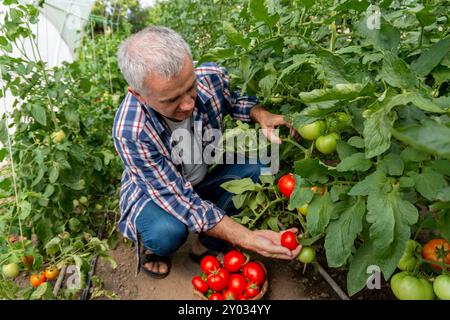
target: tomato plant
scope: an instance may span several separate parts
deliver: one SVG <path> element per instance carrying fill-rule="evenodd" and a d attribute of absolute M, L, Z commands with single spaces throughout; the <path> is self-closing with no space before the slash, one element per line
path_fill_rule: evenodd
<path fill-rule="evenodd" d="M 291 251 L 296 249 L 299 243 L 298 243 L 296 234 L 294 232 L 290 231 L 285 231 L 281 236 L 281 245 L 291 250 Z"/>
<path fill-rule="evenodd" d="M 403 271 L 394 275 L 391 279 L 391 287 L 392 291 L 396 297 L 400 300 L 433 300 L 435 296 L 433 291 L 433 287 L 430 281 L 424 278 L 414 276 L 405 271 Z"/>
<path fill-rule="evenodd" d="M 447 240 L 443 239 L 431 239 L 424 245 L 422 253 L 424 259 L 428 261 L 434 262 L 438 262 L 446 264 L 450 264 L 450 244 Z M 435 269 L 440 270 L 443 268 L 439 265 L 431 263 L 431 264 Z"/>

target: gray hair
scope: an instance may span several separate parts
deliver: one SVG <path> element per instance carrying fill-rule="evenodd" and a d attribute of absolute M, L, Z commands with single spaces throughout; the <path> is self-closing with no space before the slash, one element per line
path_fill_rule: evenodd
<path fill-rule="evenodd" d="M 145 79 L 150 76 L 158 75 L 169 79 L 179 74 L 183 66 L 184 60 L 188 57 L 192 59 L 192 55 L 189 46 L 179 34 L 168 28 L 161 26 L 152 26 L 146 28 L 127 38 L 120 46 L 118 52 L 118 61 L 119 67 L 125 79 L 131 87 L 139 93 L 144 94 L 148 93 L 148 89 L 144 85 Z"/>

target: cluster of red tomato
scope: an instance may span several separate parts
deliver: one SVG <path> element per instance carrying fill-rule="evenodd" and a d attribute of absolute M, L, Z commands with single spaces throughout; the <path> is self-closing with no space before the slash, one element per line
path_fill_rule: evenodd
<path fill-rule="evenodd" d="M 30 283 L 33 287 L 37 287 L 42 284 L 46 282 L 48 280 L 54 280 L 58 277 L 59 273 L 59 269 L 55 267 L 50 267 L 45 269 L 45 271 L 43 271 L 38 274 L 32 274 L 30 277 Z"/>
<path fill-rule="evenodd" d="M 223 266 L 216 257 L 211 255 L 205 256 L 202 260 L 200 264 L 202 272 L 201 276 L 197 275 L 192 278 L 192 282 L 194 289 L 200 292 L 210 300 L 244 300 L 253 299 L 259 295 L 263 286 L 266 281 L 266 273 L 264 267 L 258 262 L 250 262 L 246 255 L 239 251 L 235 250 L 231 250 L 223 257 Z"/>

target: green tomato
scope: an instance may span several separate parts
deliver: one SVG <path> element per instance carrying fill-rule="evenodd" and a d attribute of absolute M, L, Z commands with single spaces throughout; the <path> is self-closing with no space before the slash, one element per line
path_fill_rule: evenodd
<path fill-rule="evenodd" d="M 88 200 L 86 196 L 81 196 L 79 200 L 79 204 L 80 202 L 81 204 L 86 205 L 88 202 Z"/>
<path fill-rule="evenodd" d="M 61 143 L 65 138 L 66 136 L 64 131 L 63 130 L 59 130 L 59 131 L 52 133 L 51 137 L 52 137 L 53 142 L 57 144 Z"/>
<path fill-rule="evenodd" d="M 433 284 L 433 288 L 436 295 L 440 300 L 450 300 L 450 275 L 443 274 L 438 276 L 435 280 Z"/>
<path fill-rule="evenodd" d="M 307 216 L 308 212 L 308 204 L 305 204 L 301 206 L 302 207 L 297 208 L 297 212 L 305 216 Z"/>
<path fill-rule="evenodd" d="M 284 98 L 279 96 L 274 96 L 270 97 L 269 101 L 273 104 L 279 104 L 283 102 Z"/>
<path fill-rule="evenodd" d="M 400 300 L 433 300 L 435 297 L 433 289 L 433 286 L 430 281 L 424 278 L 420 278 L 413 275 L 408 272 L 404 271 L 394 275 L 391 279 L 390 283 L 391 285 L 391 289 L 395 296 Z"/>
<path fill-rule="evenodd" d="M 298 260 L 301 262 L 306 264 L 309 263 L 313 262 L 316 256 L 316 253 L 314 247 L 304 246 L 301 251 L 298 257 Z"/>
<path fill-rule="evenodd" d="M 13 262 L 2 266 L 2 269 L 3 273 L 6 277 L 13 278 L 17 277 L 19 274 L 19 268 L 17 264 Z"/>
<path fill-rule="evenodd" d="M 103 209 L 103 206 L 100 204 L 96 204 L 95 207 L 96 210 L 99 211 Z"/>
<path fill-rule="evenodd" d="M 332 133 L 330 134 L 318 137 L 316 141 L 316 149 L 322 153 L 327 155 L 333 153 L 336 149 L 336 144 L 337 146 L 336 140 L 339 140 L 335 137 L 339 137 L 336 133 Z"/>
<path fill-rule="evenodd" d="M 326 126 L 325 122 L 320 120 L 300 127 L 297 130 L 302 137 L 307 140 L 314 140 L 318 138 L 325 130 Z"/>
<path fill-rule="evenodd" d="M 415 255 L 415 253 L 420 254 L 421 254 L 422 250 L 422 246 L 417 242 L 413 240 L 409 239 L 406 246 L 405 250 L 397 265 L 398 268 L 403 271 L 414 271 L 418 265 L 419 261 Z"/>

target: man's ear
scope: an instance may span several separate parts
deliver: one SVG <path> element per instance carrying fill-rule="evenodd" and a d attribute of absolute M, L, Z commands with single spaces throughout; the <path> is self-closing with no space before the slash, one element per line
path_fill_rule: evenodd
<path fill-rule="evenodd" d="M 128 91 L 134 95 L 138 100 L 141 104 L 147 104 L 146 101 L 147 100 L 136 91 L 130 87 L 128 87 Z"/>

